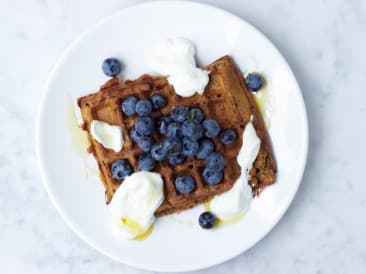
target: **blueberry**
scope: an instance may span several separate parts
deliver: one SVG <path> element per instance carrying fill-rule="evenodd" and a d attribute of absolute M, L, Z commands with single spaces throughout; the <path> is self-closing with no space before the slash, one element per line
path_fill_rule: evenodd
<path fill-rule="evenodd" d="M 153 139 L 151 139 L 153 138 L 149 136 L 145 136 L 140 139 L 139 139 L 137 143 L 138 143 L 138 145 L 142 150 L 146 152 L 150 151 L 152 146 L 154 143 Z"/>
<path fill-rule="evenodd" d="M 153 109 L 157 110 L 164 107 L 166 104 L 167 103 L 166 98 L 159 94 L 156 94 L 152 96 L 151 99 Z"/>
<path fill-rule="evenodd" d="M 150 171 L 154 169 L 155 165 L 155 161 L 153 157 L 148 153 L 146 153 L 141 155 L 140 154 L 138 161 L 138 165 L 140 170 Z"/>
<path fill-rule="evenodd" d="M 138 143 L 138 141 L 144 137 L 145 137 L 145 136 L 141 134 L 138 131 L 137 133 L 136 127 L 133 127 L 130 131 L 130 136 L 132 140 L 136 143 Z"/>
<path fill-rule="evenodd" d="M 151 113 L 152 109 L 152 106 L 150 101 L 145 99 L 141 99 L 143 100 L 139 100 L 136 105 L 136 113 L 140 116 L 147 116 Z"/>
<path fill-rule="evenodd" d="M 204 115 L 202 111 L 200 110 L 202 109 L 197 108 L 193 108 L 189 110 L 189 119 L 194 120 L 200 122 L 202 122 L 204 118 Z"/>
<path fill-rule="evenodd" d="M 167 158 L 168 163 L 172 165 L 175 165 L 183 163 L 185 159 L 185 156 L 183 154 L 179 153 L 180 154 L 171 155 L 170 154 Z"/>
<path fill-rule="evenodd" d="M 158 161 L 161 161 L 165 159 L 167 155 L 167 153 L 166 149 L 164 145 L 164 142 L 159 142 L 161 143 L 156 143 L 152 146 L 151 150 L 151 154 L 154 159 Z"/>
<path fill-rule="evenodd" d="M 143 135 L 149 135 L 152 133 L 154 126 L 154 124 L 152 118 L 148 117 L 139 117 L 136 122 L 135 125 L 137 132 Z"/>
<path fill-rule="evenodd" d="M 206 167 L 202 173 L 202 176 L 205 182 L 209 185 L 215 185 L 221 182 L 223 178 L 223 174 L 222 171 L 216 170 L 211 169 Z"/>
<path fill-rule="evenodd" d="M 216 224 L 216 216 L 214 215 L 210 212 L 203 212 L 199 217 L 199 224 L 202 228 L 206 229 L 210 229 L 214 227 Z"/>
<path fill-rule="evenodd" d="M 175 182 L 175 186 L 178 192 L 183 194 L 187 194 L 192 192 L 194 190 L 195 186 L 196 185 L 194 180 L 191 175 L 184 174 L 176 177 Z"/>
<path fill-rule="evenodd" d="M 199 146 L 198 142 L 187 137 L 183 137 L 182 142 L 182 152 L 185 156 L 190 157 L 195 156 L 199 148 Z"/>
<path fill-rule="evenodd" d="M 188 137 L 193 140 L 197 140 L 201 138 L 203 135 L 203 128 L 201 124 L 197 121 L 193 120 L 187 120 L 183 122 L 182 129 L 182 135 Z"/>
<path fill-rule="evenodd" d="M 108 77 L 113 77 L 119 74 L 121 70 L 121 63 L 115 58 L 107 58 L 109 59 L 105 59 L 102 64 L 102 69 L 105 75 L 110 76 Z"/>
<path fill-rule="evenodd" d="M 168 138 L 163 141 L 165 148 L 166 151 L 168 155 L 176 155 L 180 153 L 181 153 L 182 149 L 182 143 L 180 139 L 176 138 Z"/>
<path fill-rule="evenodd" d="M 174 122 L 173 122 L 169 124 L 167 128 L 167 136 L 170 138 L 180 138 L 182 135 L 182 131 L 181 124 Z"/>
<path fill-rule="evenodd" d="M 204 129 L 204 133 L 206 137 L 212 138 L 217 136 L 218 135 L 220 131 L 220 127 L 218 123 L 215 120 L 211 119 L 207 119 L 203 121 L 202 125 Z"/>
<path fill-rule="evenodd" d="M 223 131 L 222 131 L 219 136 L 220 139 L 223 144 L 227 145 L 235 143 L 236 139 L 237 139 L 237 135 L 235 131 L 236 130 L 231 129 L 227 129 Z"/>
<path fill-rule="evenodd" d="M 167 116 L 163 116 L 159 118 L 158 117 L 156 124 L 157 129 L 159 133 L 163 135 L 167 135 L 168 127 L 169 123 L 171 122 L 171 118 Z"/>
<path fill-rule="evenodd" d="M 249 74 L 248 74 L 245 80 L 247 86 L 249 90 L 255 92 L 262 88 L 263 84 L 263 80 L 259 73 L 251 73 Z"/>
<path fill-rule="evenodd" d="M 181 105 L 174 108 L 173 109 L 171 113 L 171 116 L 173 120 L 177 122 L 181 122 L 185 121 L 188 117 L 189 113 L 188 107 Z"/>
<path fill-rule="evenodd" d="M 220 170 L 220 171 L 224 168 L 225 164 L 225 160 L 222 154 L 215 152 L 210 153 L 205 160 L 206 165 L 209 169 L 216 170 Z"/>
<path fill-rule="evenodd" d="M 136 112 L 135 113 L 136 104 L 138 100 L 137 98 L 133 96 L 130 96 L 126 98 L 122 104 L 122 110 L 125 115 L 130 116 L 134 115 Z"/>
<path fill-rule="evenodd" d="M 214 145 L 212 141 L 208 139 L 202 139 L 199 143 L 199 148 L 197 153 L 196 156 L 199 159 L 204 159 L 210 154 L 214 151 Z"/>
<path fill-rule="evenodd" d="M 122 180 L 123 179 L 132 173 L 132 168 L 128 161 L 126 160 L 117 160 L 112 164 L 111 169 L 112 177 L 118 180 Z"/>

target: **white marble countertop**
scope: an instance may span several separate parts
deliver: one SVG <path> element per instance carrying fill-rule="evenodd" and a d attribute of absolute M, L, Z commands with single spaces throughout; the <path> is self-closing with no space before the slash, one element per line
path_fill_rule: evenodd
<path fill-rule="evenodd" d="M 366 1 L 325 0 L 321 1 L 280 0 L 234 1 L 207 0 L 206 2 L 226 9 L 242 17 L 264 32 L 278 47 L 287 59 L 299 82 L 305 99 L 309 117 L 310 135 L 310 147 L 308 163 L 301 187 L 292 205 L 284 217 L 268 236 L 249 251 L 226 263 L 198 273 L 346 273 L 366 273 L 366 179 L 362 174 L 366 161 L 366 92 L 363 87 L 366 69 Z M 64 223 L 51 203 L 42 185 L 35 157 L 34 140 L 34 130 L 35 116 L 42 92 L 41 88 L 55 62 L 67 45 L 85 29 L 99 19 L 129 5 L 144 1 L 103 1 L 1 0 L 0 5 L 0 123 L 0 272 L 6 274 L 11 273 L 146 273 L 113 261 L 94 250 L 75 235 Z"/>

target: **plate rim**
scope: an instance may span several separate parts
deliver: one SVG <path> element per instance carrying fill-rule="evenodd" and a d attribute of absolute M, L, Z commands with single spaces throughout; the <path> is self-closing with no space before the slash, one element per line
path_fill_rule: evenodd
<path fill-rule="evenodd" d="M 244 19 L 224 9 L 209 4 L 184 0 L 174 0 L 168 1 L 161 0 L 157 1 L 147 2 L 132 5 L 122 8 L 117 11 L 98 20 L 79 33 L 75 39 L 70 42 L 54 64 L 43 87 L 35 122 L 35 139 L 36 157 L 40 172 L 42 183 L 54 207 L 63 220 L 71 230 L 90 246 L 107 257 L 126 265 L 145 270 L 167 272 L 181 272 L 199 270 L 218 265 L 236 257 L 250 249 L 268 235 L 279 222 L 287 211 L 292 203 L 296 195 L 302 180 L 306 166 L 308 156 L 309 144 L 309 132 L 308 117 L 303 96 L 298 82 L 290 66 L 285 58 L 274 43 L 262 32 Z M 295 179 L 296 186 L 290 194 L 288 201 L 273 223 L 258 239 L 239 251 L 235 253 L 224 256 L 219 260 L 212 263 L 203 264 L 196 267 L 188 266 L 178 269 L 173 269 L 169 267 L 156 267 L 156 265 L 146 264 L 142 266 L 140 264 L 125 258 L 117 257 L 100 247 L 78 229 L 64 212 L 48 182 L 49 181 L 44 166 L 43 148 L 41 144 L 42 120 L 44 116 L 46 100 L 50 94 L 50 86 L 56 77 L 58 71 L 73 48 L 89 34 L 101 25 L 124 12 L 127 12 L 131 9 L 148 7 L 152 5 L 183 5 L 198 6 L 204 9 L 211 9 L 239 21 L 255 32 L 268 43 L 272 45 L 274 50 L 285 65 L 288 72 L 295 86 L 295 91 L 301 100 L 300 105 L 305 131 L 303 156 L 299 165 L 299 171 L 298 175 Z"/>

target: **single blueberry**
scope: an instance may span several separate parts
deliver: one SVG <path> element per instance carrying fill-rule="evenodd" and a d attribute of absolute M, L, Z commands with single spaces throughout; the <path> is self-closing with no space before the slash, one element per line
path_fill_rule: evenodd
<path fill-rule="evenodd" d="M 210 229 L 214 227 L 216 224 L 216 216 L 210 212 L 203 212 L 199 217 L 199 224 L 202 228 L 206 229 Z"/>
<path fill-rule="evenodd" d="M 188 137 L 193 140 L 197 140 L 201 138 L 203 135 L 204 130 L 203 129 L 202 125 L 197 121 L 193 120 L 187 120 L 183 122 L 182 129 L 182 135 Z"/>
<path fill-rule="evenodd" d="M 137 132 L 143 135 L 150 135 L 153 131 L 154 127 L 154 123 L 151 117 L 139 117 L 136 122 L 135 125 Z"/>
<path fill-rule="evenodd" d="M 149 136 L 145 136 L 143 137 L 139 140 L 138 141 L 138 145 L 142 150 L 146 152 L 150 151 L 152 146 L 154 143 L 153 138 Z"/>
<path fill-rule="evenodd" d="M 170 154 L 167 158 L 168 163 L 172 165 L 175 165 L 183 163 L 185 159 L 185 156 L 183 154 L 179 153 L 180 154 L 171 155 Z"/>
<path fill-rule="evenodd" d="M 191 175 L 184 174 L 176 177 L 175 182 L 175 186 L 178 192 L 183 194 L 187 194 L 192 192 L 194 190 L 195 186 L 196 185 L 194 180 Z"/>
<path fill-rule="evenodd" d="M 206 137 L 211 138 L 215 137 L 219 134 L 220 130 L 220 126 L 219 125 L 215 120 L 211 119 L 207 119 L 203 121 L 202 125 L 204 129 L 204 133 Z"/>
<path fill-rule="evenodd" d="M 227 129 L 223 131 L 222 131 L 219 136 L 220 139 L 223 144 L 227 145 L 235 143 L 236 139 L 237 139 L 237 135 L 235 130 L 231 129 Z"/>
<path fill-rule="evenodd" d="M 180 124 L 176 122 L 172 122 L 168 125 L 167 130 L 167 137 L 172 138 L 180 138 L 182 135 L 182 129 L 181 124 Z"/>
<path fill-rule="evenodd" d="M 197 108 L 193 108 L 189 110 L 189 119 L 194 120 L 200 122 L 202 122 L 204 118 L 204 115 L 202 111 L 200 110 L 202 109 Z"/>
<path fill-rule="evenodd" d="M 213 170 L 220 170 L 220 171 L 224 168 L 225 164 L 225 160 L 222 154 L 215 152 L 210 153 L 205 160 L 205 162 L 207 167 Z"/>
<path fill-rule="evenodd" d="M 159 94 L 156 94 L 151 97 L 151 101 L 153 109 L 157 110 L 164 107 L 165 106 L 167 102 L 165 97 Z"/>
<path fill-rule="evenodd" d="M 202 176 L 205 182 L 209 185 L 214 185 L 218 184 L 222 181 L 223 177 L 223 175 L 222 171 L 218 170 L 214 170 L 206 167 L 202 173 Z"/>
<path fill-rule="evenodd" d="M 165 148 L 166 151 L 168 155 L 176 155 L 180 153 L 181 153 L 182 149 L 182 143 L 180 139 L 176 138 L 168 138 L 163 141 Z"/>
<path fill-rule="evenodd" d="M 262 88 L 263 84 L 263 80 L 260 74 L 256 73 L 251 73 L 249 74 L 248 74 L 245 80 L 247 86 L 249 90 L 255 92 Z"/>
<path fill-rule="evenodd" d="M 140 116 L 147 116 L 151 113 L 152 109 L 152 106 L 150 101 L 145 99 L 141 99 L 143 100 L 139 100 L 136 105 L 136 113 Z"/>
<path fill-rule="evenodd" d="M 126 160 L 117 160 L 112 164 L 111 169 L 112 177 L 118 180 L 122 180 L 123 179 L 132 173 L 132 168 L 128 161 Z"/>
<path fill-rule="evenodd" d="M 157 130 L 160 134 L 165 135 L 167 135 L 167 131 L 169 123 L 171 122 L 171 118 L 168 116 L 161 116 L 161 117 L 157 119 L 156 124 Z"/>
<path fill-rule="evenodd" d="M 181 122 L 185 121 L 188 117 L 189 113 L 189 110 L 187 106 L 180 105 L 180 106 L 175 107 L 172 109 L 171 116 L 173 120 L 177 122 Z"/>
<path fill-rule="evenodd" d="M 152 146 L 151 150 L 151 154 L 154 159 L 158 161 L 161 161 L 165 159 L 167 155 L 167 151 L 166 150 L 163 142 L 159 142 L 161 143 L 156 143 Z"/>
<path fill-rule="evenodd" d="M 145 137 L 145 135 L 141 134 L 137 131 L 135 125 L 130 131 L 130 136 L 132 140 L 136 143 L 138 143 L 138 141 L 144 137 Z"/>
<path fill-rule="evenodd" d="M 154 169 L 155 165 L 155 161 L 153 157 L 149 153 L 145 153 L 145 154 L 140 155 L 138 161 L 138 165 L 140 170 L 150 171 Z"/>
<path fill-rule="evenodd" d="M 135 114 L 136 104 L 138 100 L 137 98 L 133 96 L 129 96 L 123 101 L 122 106 L 122 110 L 125 115 L 130 116 L 134 115 Z"/>
<path fill-rule="evenodd" d="M 199 159 L 204 159 L 210 154 L 214 151 L 214 146 L 213 142 L 209 139 L 202 139 L 199 143 L 199 148 L 197 153 L 196 156 Z"/>
<path fill-rule="evenodd" d="M 108 58 L 104 60 L 102 64 L 102 69 L 105 75 L 110 76 L 108 77 L 113 77 L 119 74 L 121 70 L 121 63 L 115 58 Z"/>
<path fill-rule="evenodd" d="M 185 156 L 190 157 L 195 156 L 199 148 L 199 146 L 198 142 L 187 137 L 183 137 L 182 142 L 182 152 Z"/>

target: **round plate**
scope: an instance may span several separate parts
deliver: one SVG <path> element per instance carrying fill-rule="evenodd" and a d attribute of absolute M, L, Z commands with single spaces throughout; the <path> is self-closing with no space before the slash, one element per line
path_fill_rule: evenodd
<path fill-rule="evenodd" d="M 68 225 L 83 239 L 102 253 L 126 264 L 140 268 L 156 271 L 188 271 L 208 267 L 228 260 L 248 249 L 265 236 L 279 220 L 289 206 L 298 188 L 307 158 L 308 133 L 306 113 L 301 93 L 291 69 L 276 48 L 258 31 L 243 20 L 225 11 L 209 6 L 191 2 L 167 1 L 148 3 L 127 8 L 102 21 L 90 29 L 68 48 L 58 62 L 49 79 L 39 112 L 37 128 L 37 151 L 44 184 L 53 202 Z M 115 236 L 105 203 L 103 186 L 96 176 L 92 161 L 85 151 L 84 134 L 77 128 L 70 103 L 78 97 L 96 91 L 107 79 L 101 71 L 101 62 L 112 55 L 123 61 L 122 79 L 133 79 L 141 74 L 150 72 L 149 60 L 152 48 L 158 41 L 170 37 L 185 37 L 193 41 L 196 46 L 198 65 L 206 65 L 227 54 L 231 55 L 243 71 L 259 70 L 266 76 L 268 105 L 271 116 L 269 130 L 278 166 L 278 178 L 275 184 L 264 191 L 259 198 L 254 198 L 250 211 L 241 221 L 209 231 L 200 229 L 197 222 L 198 216 L 204 209 L 200 206 L 180 214 L 157 219 L 153 232 L 145 241 L 125 241 Z"/>

